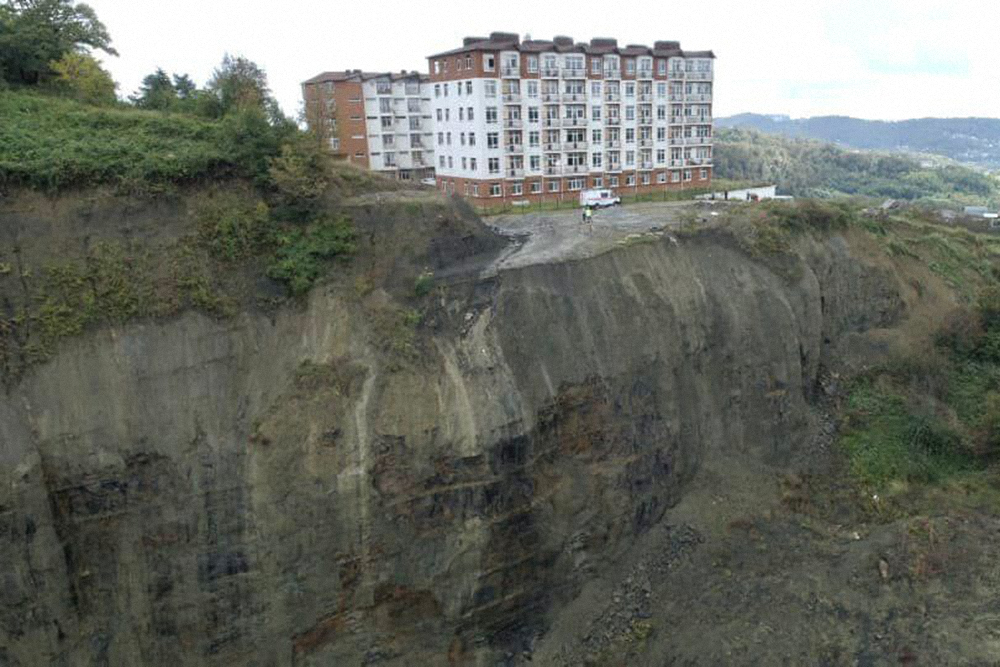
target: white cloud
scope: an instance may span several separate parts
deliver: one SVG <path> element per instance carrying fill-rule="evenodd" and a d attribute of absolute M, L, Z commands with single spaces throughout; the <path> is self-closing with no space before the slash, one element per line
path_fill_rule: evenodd
<path fill-rule="evenodd" d="M 790 3 L 786 0 L 724 1 L 673 4 L 641 0 L 623 5 L 614 23 L 608 22 L 608 3 L 566 3 L 514 0 L 499 2 L 439 0 L 432 4 L 387 0 L 360 4 L 314 0 L 264 3 L 228 0 L 175 0 L 165 3 L 142 0 L 89 0 L 111 33 L 121 57 L 105 60 L 127 94 L 136 88 L 143 76 L 159 66 L 171 72 L 186 72 L 204 83 L 225 52 L 244 54 L 265 68 L 277 97 L 288 114 L 298 110 L 299 82 L 323 70 L 353 68 L 380 70 L 426 69 L 426 55 L 459 45 L 463 36 L 499 30 L 533 34 L 538 39 L 563 34 L 582 40 L 595 36 L 616 36 L 620 43 L 649 43 L 658 39 L 676 39 L 689 49 L 712 49 L 717 53 L 716 115 L 748 111 L 804 115 L 841 114 L 872 118 L 936 116 L 1000 116 L 1000 51 L 997 47 L 997 8 L 986 0 L 953 0 L 949 4 L 927 0 L 846 0 Z"/>

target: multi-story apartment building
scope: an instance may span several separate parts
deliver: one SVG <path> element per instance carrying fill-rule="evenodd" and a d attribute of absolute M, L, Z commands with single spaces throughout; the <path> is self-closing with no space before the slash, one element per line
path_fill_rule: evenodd
<path fill-rule="evenodd" d="M 477 204 L 572 197 L 581 189 L 609 187 L 622 194 L 652 192 L 669 188 L 708 187 L 712 177 L 712 138 L 713 52 L 681 50 L 678 41 L 656 41 L 652 48 L 635 44 L 620 48 L 615 39 L 593 39 L 588 43 L 575 43 L 570 37 L 555 37 L 552 41 L 522 40 L 514 33 L 492 33 L 489 38 L 466 38 L 462 47 L 429 57 L 436 177 L 439 190 L 465 195 Z"/>
<path fill-rule="evenodd" d="M 377 73 L 348 70 L 324 73 L 310 79 L 302 84 L 307 124 L 329 143 L 330 149 L 337 155 L 368 169 L 401 179 L 420 179 L 434 176 L 431 113 L 428 77 L 415 72 Z"/>

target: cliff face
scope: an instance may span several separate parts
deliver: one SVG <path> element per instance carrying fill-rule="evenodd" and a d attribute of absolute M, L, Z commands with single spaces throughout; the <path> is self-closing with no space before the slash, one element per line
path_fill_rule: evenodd
<path fill-rule="evenodd" d="M 5 565 L 0 590 L 0 665 L 490 664 L 545 628 L 548 615 L 657 522 L 709 457 L 778 463 L 791 459 L 812 434 L 809 403 L 821 367 L 841 335 L 891 323 L 904 309 L 892 277 L 853 258 L 842 237 L 804 247 L 795 271 L 779 274 L 748 258 L 726 237 L 705 235 L 677 242 L 642 243 L 576 262 L 529 266 L 434 293 L 402 359 L 377 344 L 393 328 L 339 283 L 313 291 L 306 306 L 221 320 L 195 314 L 90 332 L 69 342 L 0 398 L 0 556 Z M 366 302 L 393 301 L 376 289 Z"/>

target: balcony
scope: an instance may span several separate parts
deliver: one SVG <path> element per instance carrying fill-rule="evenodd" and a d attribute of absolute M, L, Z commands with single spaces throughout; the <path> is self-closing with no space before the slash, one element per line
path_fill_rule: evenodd
<path fill-rule="evenodd" d="M 559 93 L 545 93 L 541 95 L 543 103 L 559 103 Z"/>
<path fill-rule="evenodd" d="M 621 79 L 621 73 L 620 69 L 608 68 L 604 68 L 604 79 Z"/>
<path fill-rule="evenodd" d="M 507 170 L 507 178 L 524 178 L 524 167 L 519 168 L 515 167 L 509 167 Z"/>
<path fill-rule="evenodd" d="M 548 152 L 556 152 L 561 150 L 561 143 L 557 142 L 550 142 L 545 144 L 544 150 Z"/>
<path fill-rule="evenodd" d="M 562 71 L 562 77 L 566 79 L 572 79 L 581 78 L 581 79 L 586 77 L 586 72 L 585 68 L 581 67 L 565 67 Z"/>
<path fill-rule="evenodd" d="M 650 115 L 641 115 L 638 120 L 638 125 L 653 125 L 653 117 Z"/>
<path fill-rule="evenodd" d="M 517 66 L 502 66 L 501 71 L 502 77 L 520 77 L 520 68 Z"/>
<path fill-rule="evenodd" d="M 694 102 L 709 103 L 712 101 L 712 94 L 691 94 L 686 96 L 686 101 L 690 102 Z"/>
<path fill-rule="evenodd" d="M 494 117 L 487 117 L 484 122 L 488 125 L 495 125 L 499 123 L 498 119 Z"/>
<path fill-rule="evenodd" d="M 571 176 L 574 175 L 583 175 L 587 173 L 587 164 L 579 164 L 577 165 L 567 165 L 563 167 L 562 171 L 563 175 Z"/>
<path fill-rule="evenodd" d="M 620 162 L 612 162 L 608 161 L 606 168 L 606 171 L 611 172 L 622 172 L 622 167 Z"/>
<path fill-rule="evenodd" d="M 541 68 L 542 76 L 548 78 L 557 78 L 559 75 L 559 67 L 544 66 Z"/>
<path fill-rule="evenodd" d="M 684 80 L 684 74 L 685 74 L 684 70 L 670 70 L 668 74 L 668 79 Z"/>
<path fill-rule="evenodd" d="M 673 124 L 679 124 L 685 122 L 685 116 L 673 115 L 671 116 L 670 117 L 670 123 Z"/>
<path fill-rule="evenodd" d="M 653 78 L 653 72 L 652 68 L 639 68 L 637 71 L 637 78 L 642 79 L 649 79 Z"/>
<path fill-rule="evenodd" d="M 558 127 L 560 124 L 558 118 L 551 117 L 543 118 L 543 127 Z"/>
<path fill-rule="evenodd" d="M 523 143 L 509 143 L 505 145 L 505 152 L 512 153 L 518 153 L 523 151 Z"/>
<path fill-rule="evenodd" d="M 586 141 L 568 141 L 563 144 L 563 149 L 568 151 L 577 150 L 586 150 L 587 146 L 588 145 Z"/>
<path fill-rule="evenodd" d="M 519 129 L 523 127 L 523 120 L 519 118 L 505 118 L 503 124 L 505 128 Z"/>
<path fill-rule="evenodd" d="M 586 103 L 586 97 L 585 93 L 563 93 L 561 98 L 563 103 Z"/>
<path fill-rule="evenodd" d="M 574 117 L 570 118 L 563 118 L 561 123 L 563 127 L 583 127 L 587 124 L 586 118 L 582 117 Z"/>
<path fill-rule="evenodd" d="M 638 168 L 641 170 L 649 170 L 653 169 L 653 162 L 648 160 L 646 161 L 640 161 L 638 164 Z"/>
<path fill-rule="evenodd" d="M 638 147 L 651 148 L 653 145 L 653 138 L 642 138 L 637 141 Z"/>
<path fill-rule="evenodd" d="M 606 92 L 604 97 L 606 101 L 611 102 L 621 102 L 621 97 L 620 93 Z"/>
<path fill-rule="evenodd" d="M 671 93 L 668 99 L 672 102 L 681 102 L 685 101 L 685 96 L 681 93 Z"/>
<path fill-rule="evenodd" d="M 709 144 L 713 141 L 711 136 L 707 136 L 703 137 L 684 137 L 684 143 L 688 145 L 696 145 Z"/>
<path fill-rule="evenodd" d="M 518 93 L 504 93 L 502 96 L 504 104 L 519 104 L 521 101 L 521 95 Z"/>
<path fill-rule="evenodd" d="M 669 145 L 685 145 L 685 138 L 677 136 L 670 136 L 669 139 Z"/>
<path fill-rule="evenodd" d="M 618 126 L 622 123 L 620 117 L 614 116 L 608 116 L 606 119 L 605 124 L 609 126 Z"/>
<path fill-rule="evenodd" d="M 712 116 L 689 116 L 685 118 L 684 122 L 688 124 L 707 124 L 712 123 Z"/>
<path fill-rule="evenodd" d="M 653 93 L 639 93 L 637 96 L 639 103 L 653 103 Z"/>
<path fill-rule="evenodd" d="M 618 139 L 609 139 L 605 141 L 606 148 L 616 149 L 620 149 L 621 145 L 621 141 Z"/>
<path fill-rule="evenodd" d="M 689 165 L 704 166 L 711 164 L 711 157 L 690 157 L 686 159 Z"/>
<path fill-rule="evenodd" d="M 546 165 L 544 168 L 544 175 L 549 176 L 555 176 L 560 175 L 561 169 L 559 165 Z"/>
<path fill-rule="evenodd" d="M 671 159 L 669 163 L 671 167 L 680 167 L 684 165 L 684 160 L 680 159 Z"/>
<path fill-rule="evenodd" d="M 687 72 L 686 76 L 687 80 L 704 80 L 702 81 L 712 80 L 712 72 Z"/>

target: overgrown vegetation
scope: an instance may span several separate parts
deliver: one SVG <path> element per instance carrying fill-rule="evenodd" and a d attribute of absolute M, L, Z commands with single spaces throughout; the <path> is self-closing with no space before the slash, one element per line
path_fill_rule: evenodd
<path fill-rule="evenodd" d="M 717 130 L 714 157 L 714 175 L 720 178 L 776 183 L 781 191 L 799 197 L 813 197 L 826 198 L 843 195 L 854 195 L 915 201 L 922 200 L 959 204 L 1000 203 L 1000 183 L 989 176 L 959 165 L 924 167 L 916 159 L 901 155 L 847 150 L 834 145 L 806 139 L 795 139 L 748 130 Z"/>

